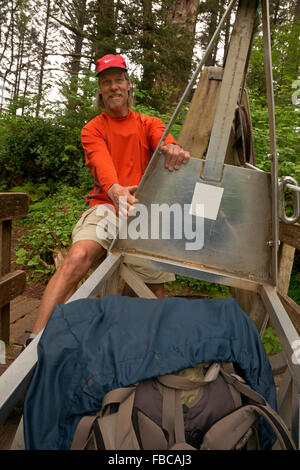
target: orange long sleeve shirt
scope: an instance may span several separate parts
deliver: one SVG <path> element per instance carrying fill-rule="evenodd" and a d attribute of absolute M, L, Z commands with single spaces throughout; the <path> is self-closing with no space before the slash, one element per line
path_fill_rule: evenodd
<path fill-rule="evenodd" d="M 160 119 L 129 110 L 128 116 L 121 118 L 113 118 L 104 112 L 92 120 L 83 127 L 81 135 L 86 161 L 94 179 L 95 184 L 93 190 L 86 196 L 86 201 L 90 207 L 97 204 L 112 203 L 106 193 L 114 182 L 124 186 L 138 185 L 142 177 L 154 151 L 164 133 L 165 127 Z M 175 139 L 169 134 L 166 138 L 164 144 L 176 143 Z"/>

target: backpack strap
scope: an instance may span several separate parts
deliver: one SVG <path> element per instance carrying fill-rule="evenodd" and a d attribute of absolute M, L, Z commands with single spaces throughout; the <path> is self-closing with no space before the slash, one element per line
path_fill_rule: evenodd
<path fill-rule="evenodd" d="M 168 450 L 168 442 L 164 433 L 163 429 L 158 425 L 144 413 L 137 409 L 137 431 L 141 444 L 142 450 L 146 449 L 151 450 Z"/>
<path fill-rule="evenodd" d="M 219 363 L 212 363 L 204 375 L 199 376 L 196 380 L 191 380 L 183 376 L 172 374 L 157 377 L 158 382 L 170 388 L 178 389 L 183 390 L 190 390 L 198 388 L 214 381 L 215 381 L 220 371 L 221 367 Z"/>
<path fill-rule="evenodd" d="M 135 395 L 136 385 L 134 385 L 129 387 L 116 389 L 107 393 L 103 399 L 101 414 L 104 417 L 111 404 L 120 404 L 117 413 L 115 445 L 115 449 L 120 450 L 140 450 L 140 447 L 138 443 L 132 423 L 132 414 Z M 108 450 L 115 450 L 113 449 L 105 449 Z"/>
<path fill-rule="evenodd" d="M 94 422 L 98 417 L 98 414 L 91 416 L 86 416 L 82 417 L 77 426 L 76 430 L 74 434 L 72 443 L 70 449 L 71 450 L 84 450 L 85 447 L 88 441 L 89 435 Z"/>
<path fill-rule="evenodd" d="M 283 450 L 297 450 L 285 424 L 280 417 L 269 405 L 253 404 L 240 407 L 219 420 L 211 427 L 204 437 L 200 450 L 239 450 L 250 441 L 250 449 L 255 448 L 251 439 L 255 437 L 257 418 L 261 416 L 266 419 L 274 431 Z"/>
<path fill-rule="evenodd" d="M 92 416 L 84 416 L 79 422 L 72 441 L 71 450 L 83 450 L 88 442 L 93 425 L 96 419 L 100 429 L 106 450 L 125 449 L 136 450 L 140 450 L 138 442 L 136 438 L 131 419 L 136 388 L 136 384 L 130 387 L 115 389 L 109 392 L 103 398 L 101 410 Z M 120 404 L 117 413 L 110 414 L 110 407 L 114 404 Z M 110 432 L 111 418 L 114 422 L 115 436 Z"/>
<path fill-rule="evenodd" d="M 191 390 L 200 388 L 216 380 L 220 370 L 220 364 L 214 362 L 208 369 L 205 375 L 199 375 L 198 379 L 194 381 L 182 376 L 171 374 L 157 377 L 156 381 L 163 387 L 160 387 L 163 396 L 162 413 L 162 427 L 168 432 L 169 440 L 169 448 L 173 448 L 175 445 L 186 446 L 181 448 L 186 448 L 187 444 L 185 440 L 185 435 L 183 411 L 180 394 L 181 390 Z"/>
<path fill-rule="evenodd" d="M 239 392 L 247 397 L 253 401 L 263 405 L 267 404 L 265 399 L 257 392 L 252 389 L 240 376 L 233 372 L 225 371 L 224 363 L 222 363 L 222 368 L 221 366 L 220 371 L 226 382 L 233 387 Z M 228 371 L 228 362 L 226 368 Z"/>
<path fill-rule="evenodd" d="M 222 371 L 230 375 L 235 374 L 235 371 L 232 363 L 227 362 L 221 364 L 221 373 L 226 382 L 231 393 L 234 404 L 236 408 L 242 406 L 242 400 L 240 392 L 230 383 L 225 379 L 223 374 L 222 373 Z"/>
<path fill-rule="evenodd" d="M 108 414 L 97 419 L 95 425 L 97 424 L 99 428 L 103 442 L 105 450 L 112 450 L 116 449 L 115 439 L 116 435 L 116 431 L 117 413 L 111 413 L 113 414 Z M 100 450 L 96 445 L 95 450 Z"/>
<path fill-rule="evenodd" d="M 169 435 L 169 447 L 171 447 L 177 442 L 184 442 L 185 440 L 184 424 L 183 411 L 180 396 L 180 391 L 173 388 L 163 387 L 162 419 L 162 425 L 163 429 L 167 430 Z"/>
<path fill-rule="evenodd" d="M 103 397 L 102 404 L 100 412 L 100 416 L 110 413 L 110 406 L 113 404 L 119 404 L 126 401 L 129 397 L 136 389 L 136 385 L 135 385 L 127 387 L 114 389 L 109 392 Z"/>
<path fill-rule="evenodd" d="M 238 392 L 247 397 L 254 403 L 241 407 L 241 409 L 248 407 L 257 413 L 256 414 L 265 418 L 272 428 L 275 433 L 282 448 L 289 450 L 296 450 L 296 447 L 284 422 L 277 412 L 272 409 L 263 397 L 257 392 L 252 389 L 240 376 L 235 373 L 232 363 L 222 363 L 220 371 L 229 386 L 234 387 Z"/>
<path fill-rule="evenodd" d="M 283 450 L 297 450 L 289 431 L 285 423 L 279 415 L 279 414 L 274 411 L 268 404 L 264 405 L 256 404 L 247 405 L 252 409 L 259 415 L 265 418 L 268 422 L 274 431 Z"/>

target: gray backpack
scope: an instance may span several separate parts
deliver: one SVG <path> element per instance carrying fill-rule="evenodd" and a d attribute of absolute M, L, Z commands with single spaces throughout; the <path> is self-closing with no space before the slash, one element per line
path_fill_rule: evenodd
<path fill-rule="evenodd" d="M 101 410 L 93 416 L 85 416 L 79 421 L 73 439 L 71 450 L 214 450 L 259 450 L 258 430 L 261 416 L 268 422 L 275 434 L 282 449 L 296 450 L 286 425 L 276 412 L 268 405 L 262 396 L 249 387 L 241 377 L 237 375 L 232 363 L 214 363 L 210 365 L 203 365 L 174 374 L 166 375 L 143 381 L 128 387 L 113 390 L 104 396 Z M 193 379 L 189 378 L 185 372 L 193 370 Z"/>

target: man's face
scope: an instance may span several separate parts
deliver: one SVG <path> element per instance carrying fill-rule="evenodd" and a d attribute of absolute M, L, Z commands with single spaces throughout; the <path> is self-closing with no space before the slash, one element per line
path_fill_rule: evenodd
<path fill-rule="evenodd" d="M 102 95 L 103 100 L 105 108 L 108 114 L 113 117 L 120 117 L 128 115 L 128 93 L 130 89 L 130 83 L 125 79 L 124 72 L 118 69 L 111 69 L 101 73 L 99 87 L 99 91 Z"/>

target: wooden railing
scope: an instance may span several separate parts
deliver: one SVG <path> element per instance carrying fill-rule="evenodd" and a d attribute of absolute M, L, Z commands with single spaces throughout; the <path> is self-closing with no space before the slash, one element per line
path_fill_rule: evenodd
<path fill-rule="evenodd" d="M 29 199 L 27 195 L 23 193 L 4 192 L 0 194 L 0 340 L 4 341 L 8 344 L 10 336 L 10 302 L 24 291 L 26 282 L 26 275 L 24 271 L 18 270 L 11 272 L 11 245 L 12 219 L 24 217 L 27 215 L 29 206 Z"/>

